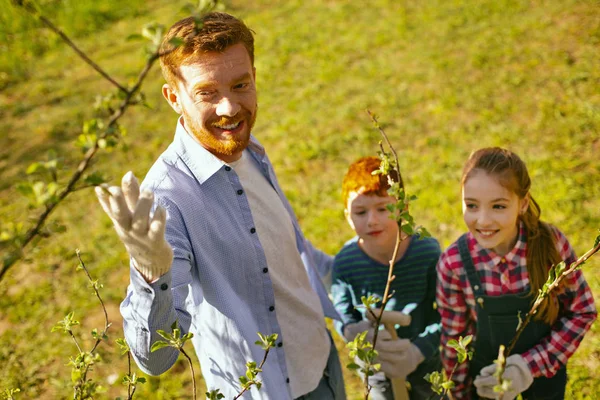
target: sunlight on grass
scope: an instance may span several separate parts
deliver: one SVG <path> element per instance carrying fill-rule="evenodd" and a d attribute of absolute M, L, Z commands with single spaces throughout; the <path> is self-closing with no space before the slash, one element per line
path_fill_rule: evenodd
<path fill-rule="evenodd" d="M 365 112 L 366 107 L 376 113 L 398 152 L 408 190 L 419 197 L 410 212 L 446 247 L 464 231 L 459 200 L 461 166 L 473 149 L 491 145 L 507 146 L 525 158 L 533 178 L 532 192 L 543 209 L 543 218 L 561 228 L 579 255 L 590 247 L 600 225 L 600 104 L 598 56 L 600 49 L 600 10 L 596 1 L 556 0 L 537 2 L 521 0 L 452 1 L 433 0 L 425 2 L 377 0 L 371 2 L 276 0 L 247 1 L 227 1 L 227 10 L 241 17 L 256 33 L 256 62 L 260 109 L 254 133 L 265 146 L 307 236 L 321 249 L 333 254 L 353 235 L 343 218 L 340 196 L 341 179 L 349 163 L 361 156 L 377 153 L 379 137 Z M 82 323 L 81 335 L 100 325 L 100 309 L 83 276 L 75 273 L 75 248 L 80 248 L 92 274 L 103 283 L 111 321 L 110 346 L 101 347 L 102 362 L 92 373 L 108 390 L 106 396 L 123 396 L 127 389 L 118 382 L 109 384 L 105 377 L 126 372 L 126 359 L 120 356 L 113 340 L 123 335 L 118 307 L 128 283 L 128 258 L 90 189 L 75 193 L 51 219 L 66 226 L 67 231 L 42 240 L 0 284 L 0 381 L 3 387 L 20 387 L 22 398 L 66 398 L 69 394 L 68 358 L 75 351 L 64 337 L 50 333 L 50 328 L 72 310 Z M 26 168 L 54 148 L 63 158 L 64 168 L 58 173 L 62 184 L 82 155 L 73 145 L 84 121 L 92 118 L 95 97 L 113 90 L 61 43 L 28 19 L 17 20 L 8 0 L 0 0 L 0 175 L 0 229 L 40 213 L 29 209 L 13 186 L 28 178 Z M 125 84 L 134 80 L 145 61 L 141 43 L 124 40 L 151 20 L 169 25 L 181 17 L 182 2 L 129 2 L 127 8 L 108 0 L 99 2 L 39 2 L 44 7 L 60 7 L 49 13 L 99 64 Z M 172 139 L 176 116 L 160 96 L 161 73 L 154 68 L 143 88 L 151 109 L 136 107 L 121 121 L 128 132 L 117 151 L 99 155 L 93 168 L 104 172 L 115 184 L 129 168 L 140 178 Z M 568 399 L 592 399 L 600 397 L 600 329 L 597 322 L 569 364 Z M 192 388 L 186 365 L 180 360 L 170 372 L 137 388 L 140 398 L 164 399 L 184 398 Z M 596 297 L 600 297 L 599 260 L 594 258 L 583 267 Z M 346 381 L 350 399 L 361 398 L 361 383 L 347 372 Z M 343 341 L 334 333 L 343 360 L 348 360 Z M 12 51 L 24 55 L 19 62 L 5 55 Z"/>

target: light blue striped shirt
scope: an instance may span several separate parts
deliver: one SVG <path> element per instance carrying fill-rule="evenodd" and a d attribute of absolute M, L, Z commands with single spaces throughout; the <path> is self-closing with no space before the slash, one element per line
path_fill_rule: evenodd
<path fill-rule="evenodd" d="M 154 375 L 162 374 L 174 364 L 179 355 L 177 350 L 166 347 L 151 354 L 150 345 L 161 338 L 155 330 L 170 331 L 171 324 L 177 319 L 183 332 L 195 333 L 192 341 L 200 362 L 208 390 L 219 388 L 226 398 L 233 398 L 240 390 L 238 377 L 245 374 L 247 360 L 260 363 L 265 352 L 254 343 L 258 338 L 257 332 L 280 335 L 278 342 L 285 344 L 277 318 L 273 288 L 263 248 L 256 232 L 249 204 L 235 170 L 225 164 L 197 143 L 178 122 L 174 141 L 152 166 L 141 187 L 153 190 L 157 202 L 168 210 L 166 237 L 175 252 L 171 270 L 151 285 L 132 267 L 127 297 L 121 304 L 125 335 L 137 363 L 144 372 Z M 304 237 L 292 210 L 279 185 L 263 147 L 252 137 L 248 149 L 253 160 L 276 191 L 289 214 L 295 230 L 296 244 L 310 281 L 321 302 L 325 316 L 335 319 L 339 317 L 327 295 L 322 279 L 330 274 L 332 258 L 316 249 Z M 259 378 L 263 383 L 261 390 L 252 389 L 244 398 L 285 400 L 291 398 L 283 344 L 271 350 Z"/>

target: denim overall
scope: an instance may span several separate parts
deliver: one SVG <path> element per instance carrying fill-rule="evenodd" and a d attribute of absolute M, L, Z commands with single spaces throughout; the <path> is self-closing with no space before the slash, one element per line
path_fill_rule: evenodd
<path fill-rule="evenodd" d="M 458 244 L 461 258 L 466 271 L 469 282 L 473 290 L 476 303 L 476 310 L 477 320 L 473 359 L 469 362 L 469 374 L 474 379 L 479 373 L 481 369 L 493 363 L 497 358 L 500 344 L 507 346 L 516 333 L 519 312 L 523 319 L 530 308 L 534 297 L 528 293 L 512 294 L 497 296 L 488 296 L 484 294 L 483 286 L 477 273 L 468 249 L 466 234 L 459 238 Z M 552 378 L 543 377 L 535 378 L 532 385 L 522 394 L 524 400 L 559 400 L 564 398 L 567 377 L 566 366 L 562 366 Z M 543 338 L 550 334 L 551 328 L 548 324 L 532 319 L 520 336 L 511 354 L 520 354 L 532 348 Z M 476 389 L 473 385 L 472 398 L 477 400 Z"/>

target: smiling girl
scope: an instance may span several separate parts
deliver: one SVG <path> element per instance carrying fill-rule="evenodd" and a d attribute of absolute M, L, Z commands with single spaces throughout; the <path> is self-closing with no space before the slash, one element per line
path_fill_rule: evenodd
<path fill-rule="evenodd" d="M 493 376 L 499 345 L 508 345 L 515 333 L 520 317 L 526 314 L 546 280 L 550 266 L 563 260 L 568 264 L 577 259 L 567 239 L 557 228 L 540 220 L 541 209 L 530 193 L 531 181 L 525 164 L 515 153 L 499 148 L 485 148 L 472 153 L 463 170 L 462 183 L 462 198 L 463 218 L 469 230 L 442 254 L 437 266 L 438 276 L 437 302 L 442 324 L 442 362 L 448 375 L 456 368 L 452 376 L 456 386 L 452 393 L 457 399 L 484 398 L 497 398 L 493 388 L 497 383 L 497 378 Z M 522 334 L 507 361 L 504 377 L 512 381 L 510 390 L 504 394 L 503 400 L 513 399 L 521 392 L 524 399 L 563 399 L 567 377 L 566 366 L 568 359 L 575 351 L 597 315 L 592 294 L 580 269 L 570 274 L 540 307 L 535 317 Z M 470 362 L 457 365 L 456 352 L 446 345 L 448 340 L 474 335 L 474 354 Z"/>

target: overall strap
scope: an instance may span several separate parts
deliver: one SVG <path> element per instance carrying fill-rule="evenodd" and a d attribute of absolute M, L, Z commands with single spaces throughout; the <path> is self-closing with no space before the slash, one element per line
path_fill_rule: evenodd
<path fill-rule="evenodd" d="M 472 288 L 475 296 L 485 295 L 481 282 L 474 265 L 468 246 L 467 238 L 467 234 L 465 232 L 458 240 L 458 246 L 460 254 L 461 259 L 467 275 L 467 277 Z"/>

